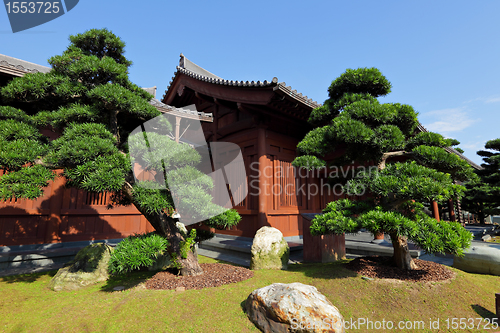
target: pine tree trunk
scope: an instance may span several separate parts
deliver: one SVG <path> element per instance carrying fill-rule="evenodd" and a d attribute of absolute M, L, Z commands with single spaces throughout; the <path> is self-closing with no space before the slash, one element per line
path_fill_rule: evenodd
<path fill-rule="evenodd" d="M 418 268 L 412 258 L 410 254 L 406 237 L 396 235 L 395 233 L 390 234 L 394 250 L 394 254 L 393 258 L 397 267 L 401 269 L 409 270 L 413 270 Z"/>
<path fill-rule="evenodd" d="M 199 264 L 197 256 L 192 252 L 194 251 L 188 251 L 187 259 L 179 258 L 178 257 L 178 261 L 181 265 L 180 274 L 183 276 L 193 276 L 202 275 L 203 271 Z"/>
<path fill-rule="evenodd" d="M 203 274 L 203 271 L 199 264 L 197 256 L 193 252 L 192 250 L 187 250 L 187 258 L 182 258 L 181 251 L 181 244 L 185 239 L 176 226 L 176 220 L 167 216 L 165 213 L 155 214 L 149 214 L 140 210 L 140 208 L 136 206 L 141 213 L 142 213 L 155 229 L 157 233 L 166 237 L 169 243 L 168 253 L 172 256 L 173 254 L 176 258 L 176 261 L 181 265 L 180 274 L 183 276 L 194 276 Z"/>

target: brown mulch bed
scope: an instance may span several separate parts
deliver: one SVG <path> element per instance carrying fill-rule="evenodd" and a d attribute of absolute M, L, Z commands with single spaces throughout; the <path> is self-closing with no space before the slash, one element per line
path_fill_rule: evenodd
<path fill-rule="evenodd" d="M 179 290 L 190 289 L 201 289 L 209 287 L 216 287 L 245 280 L 253 277 L 253 272 L 247 268 L 219 263 L 214 263 L 208 264 L 199 264 L 205 273 L 198 276 L 181 276 L 169 271 L 165 271 L 157 273 L 145 283 L 147 289 L 175 289 Z"/>
<path fill-rule="evenodd" d="M 400 269 L 394 266 L 392 259 L 392 257 L 374 256 L 368 256 L 366 257 L 359 257 L 346 264 L 346 268 L 356 272 L 360 275 L 372 278 L 389 279 L 395 279 L 407 281 L 431 282 L 447 280 L 453 278 L 455 274 L 445 266 L 434 262 L 417 259 L 413 259 L 418 268 L 418 269 L 409 271 Z"/>

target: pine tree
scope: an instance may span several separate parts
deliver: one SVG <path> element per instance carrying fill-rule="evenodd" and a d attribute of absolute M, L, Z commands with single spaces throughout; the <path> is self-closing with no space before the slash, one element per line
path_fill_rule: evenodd
<path fill-rule="evenodd" d="M 316 168 L 346 167 L 354 162 L 363 165 L 375 164 L 375 170 L 360 171 L 353 179 L 330 179 L 343 183 L 345 193 L 355 196 L 370 192 L 370 199 L 360 200 L 343 199 L 329 203 L 323 212 L 312 221 L 311 233 L 316 235 L 352 233 L 365 228 L 374 234 L 382 232 L 390 235 L 394 250 L 395 264 L 400 268 L 409 270 L 417 268 L 408 249 L 408 238 L 428 253 L 454 253 L 460 255 L 470 243 L 471 235 L 458 223 L 439 222 L 425 214 L 424 204 L 433 201 L 442 201 L 462 195 L 464 188 L 453 182 L 474 177 L 473 169 L 455 154 L 447 152 L 444 148 L 459 144 L 456 140 L 445 139 L 440 134 L 418 130 L 417 114 L 411 106 L 397 103 L 380 103 L 377 98 L 390 93 L 391 83 L 375 68 L 362 68 L 354 70 L 349 69 L 332 82 L 328 90 L 329 97 L 322 106 L 312 111 L 309 121 L 314 127 L 297 146 L 300 156 L 293 161 L 294 166 L 312 169 Z"/>
<path fill-rule="evenodd" d="M 485 148 L 489 150 L 481 150 L 476 153 L 483 158 L 484 163 L 480 165 L 483 169 L 475 171 L 480 179 L 466 184 L 467 189 L 462 200 L 462 208 L 474 214 L 477 214 L 481 223 L 484 222 L 485 217 L 489 215 L 495 215 L 500 214 L 500 139 L 486 141 Z"/>
<path fill-rule="evenodd" d="M 178 262 L 182 276 L 203 274 L 197 258 L 191 250 L 196 236 L 196 232 L 185 233 L 176 226 L 177 220 L 170 214 L 175 209 L 170 190 L 140 184 L 134 179 L 129 154 L 128 134 L 139 125 L 162 114 L 148 102 L 153 96 L 131 82 L 128 76 L 128 68 L 132 64 L 124 55 L 124 42 L 110 31 L 93 29 L 81 34 L 70 36 L 70 46 L 61 54 L 48 59 L 52 69 L 49 73 L 27 74 L 23 77 L 14 79 L 0 91 L 0 167 L 8 172 L 0 179 L 0 199 L 19 198 L 35 199 L 43 195 L 43 190 L 56 176 L 54 170 L 63 168 L 68 185 L 91 192 L 114 191 L 116 201 L 123 204 L 131 203 L 145 216 L 159 234 L 165 236 L 169 243 L 169 253 Z M 199 161 L 199 156 L 194 149 L 187 150 L 185 146 L 165 137 L 157 137 L 156 142 L 171 151 L 183 151 L 184 160 L 177 160 L 174 170 L 162 169 L 162 172 L 174 172 L 182 176 L 200 177 L 200 182 L 191 184 L 182 200 L 199 201 L 201 209 L 215 210 L 208 194 L 212 185 L 211 180 L 192 167 Z M 209 227 L 224 228 L 237 224 L 241 218 L 235 210 L 230 210 L 204 221 Z M 60 134 L 58 138 L 52 141 L 40 131 L 48 128 Z M 134 138 L 130 138 L 131 146 L 134 146 Z"/>

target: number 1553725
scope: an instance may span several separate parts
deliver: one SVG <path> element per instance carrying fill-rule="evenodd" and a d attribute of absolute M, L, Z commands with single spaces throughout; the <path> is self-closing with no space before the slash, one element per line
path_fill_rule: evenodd
<path fill-rule="evenodd" d="M 49 14 L 55 14 L 59 13 L 60 9 L 60 1 L 56 2 L 6 2 L 5 4 L 8 14 L 19 14 L 17 13 L 24 14 L 32 14 L 36 13 Z"/>

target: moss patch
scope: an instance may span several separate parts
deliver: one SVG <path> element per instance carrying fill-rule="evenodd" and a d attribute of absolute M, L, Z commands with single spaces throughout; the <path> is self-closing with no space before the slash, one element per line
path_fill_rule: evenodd
<path fill-rule="evenodd" d="M 271 246 L 271 251 L 267 252 L 260 251 L 252 254 L 250 269 L 254 270 L 261 269 L 287 269 L 288 265 L 289 257 L 289 252 L 290 252 L 288 244 L 283 238 L 280 243 L 273 243 Z"/>
<path fill-rule="evenodd" d="M 108 265 L 112 248 L 105 244 L 93 244 L 84 248 L 77 253 L 74 260 L 68 263 L 65 267 L 61 268 L 51 280 L 48 287 L 55 291 L 68 290 L 75 290 L 88 285 L 107 280 L 109 276 L 108 271 Z"/>

